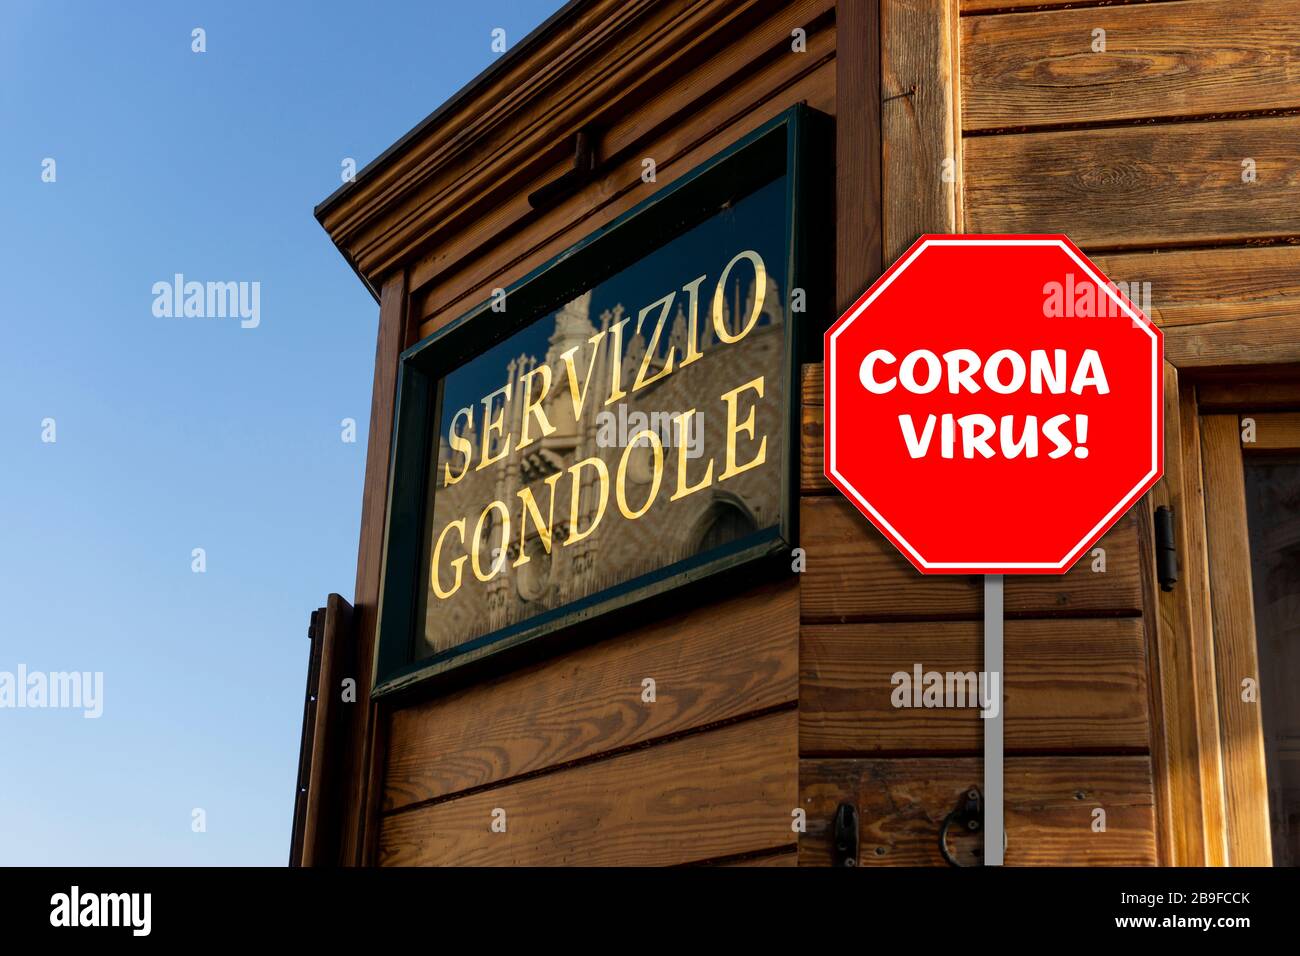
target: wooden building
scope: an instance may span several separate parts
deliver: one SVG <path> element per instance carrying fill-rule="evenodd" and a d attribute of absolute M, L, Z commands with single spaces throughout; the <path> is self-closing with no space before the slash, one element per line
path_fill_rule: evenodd
<path fill-rule="evenodd" d="M 293 861 L 309 865 L 833 865 L 943 865 L 938 831 L 981 777 L 981 724 L 976 710 L 895 710 L 889 676 L 918 662 L 947 672 L 979 668 L 981 593 L 978 578 L 919 575 L 822 477 L 820 332 L 920 233 L 1066 233 L 1112 278 L 1150 289 L 1132 296 L 1165 331 L 1166 477 L 1081 562 L 1064 576 L 1006 579 L 1006 858 L 1008 865 L 1294 865 L 1300 852 L 1300 167 L 1300 0 L 1181 0 L 1060 3 L 1055 0 L 574 0 L 316 209 L 321 224 L 378 302 L 379 329 L 354 602 L 333 595 L 314 618 Z M 770 162 L 785 188 L 790 270 L 768 273 L 784 302 L 801 290 L 806 307 L 787 311 L 784 360 L 798 361 L 783 391 L 774 372 L 761 405 L 798 426 L 773 425 L 770 484 L 714 501 L 692 548 L 776 527 L 778 543 L 571 612 L 583 590 L 523 577 L 462 620 L 466 638 L 513 633 L 442 664 L 400 636 L 437 617 L 421 596 L 431 542 L 425 480 L 452 481 L 456 460 L 432 447 L 443 379 L 516 328 L 493 303 L 524 300 L 542 316 L 578 291 L 566 262 L 635 261 L 631 232 L 670 242 L 672 217 L 728 216 L 747 170 Z M 578 427 L 569 443 L 519 461 L 512 481 L 560 473 L 585 438 Z M 543 592 L 556 596 L 549 625 L 522 631 L 512 607 Z M 718 283 L 716 306 L 736 321 L 765 286 Z M 558 554 L 503 538 L 487 572 Z M 1169 516 L 1178 570 L 1174 585 L 1157 578 L 1158 526 Z M 857 808 L 857 847 L 834 847 L 836 808 Z M 948 839 L 958 863 L 979 862 L 979 834 Z M 529 355 L 512 370 L 527 432 Z M 723 412 L 735 438 L 746 409 L 735 393 Z M 603 322 L 583 313 L 596 339 L 619 327 L 621 310 Z M 770 491 L 778 517 L 745 503 Z M 574 517 L 588 511 L 574 475 Z M 500 443 L 483 437 L 481 467 Z M 467 539 L 477 512 L 455 530 Z"/>

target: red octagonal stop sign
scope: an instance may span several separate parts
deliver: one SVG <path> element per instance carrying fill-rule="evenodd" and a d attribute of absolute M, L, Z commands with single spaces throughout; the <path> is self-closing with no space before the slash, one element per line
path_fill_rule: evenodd
<path fill-rule="evenodd" d="M 1062 573 L 1090 548 L 1163 473 L 1162 340 L 1159 330 L 1065 236 L 923 236 L 825 333 L 825 474 L 921 571 L 935 573 Z"/>

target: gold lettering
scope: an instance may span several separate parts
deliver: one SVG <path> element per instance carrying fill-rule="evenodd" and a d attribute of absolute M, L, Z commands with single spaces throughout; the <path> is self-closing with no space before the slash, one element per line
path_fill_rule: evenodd
<path fill-rule="evenodd" d="M 551 372 L 548 365 L 544 364 L 536 367 L 526 374 L 521 381 L 522 402 L 523 406 L 521 426 L 521 438 L 515 450 L 521 450 L 535 440 L 529 437 L 530 416 L 536 417 L 542 432 L 541 438 L 545 438 L 556 431 L 556 427 L 551 424 L 544 410 L 541 406 L 549 390 L 551 382 Z M 535 400 L 531 396 L 531 382 L 533 377 L 541 374 L 542 382 L 540 393 Z"/>
<path fill-rule="evenodd" d="M 676 348 L 670 344 L 664 366 L 660 371 L 648 379 L 645 376 L 651 361 L 658 354 L 660 338 L 672 303 L 675 297 L 674 291 L 639 312 L 636 328 L 638 335 L 646 315 L 654 308 L 662 303 L 662 308 L 650 342 L 646 345 L 646 350 L 632 388 L 634 392 L 667 376 L 673 372 Z"/>
<path fill-rule="evenodd" d="M 639 431 L 629 439 L 627 445 L 622 454 L 617 470 L 615 490 L 617 503 L 622 514 L 630 520 L 639 519 L 650 509 L 659 491 L 662 480 L 663 462 L 663 448 L 661 439 L 655 431 L 647 428 Z M 637 449 L 639 440 L 644 437 L 648 438 L 650 445 L 653 449 L 654 461 L 653 474 L 650 489 L 645 503 L 641 509 L 634 511 L 628 506 L 626 498 L 626 472 L 630 455 Z"/>
<path fill-rule="evenodd" d="M 459 473 L 454 478 L 451 473 L 450 462 L 444 463 L 444 486 L 448 486 L 461 480 L 469 470 L 473 452 L 472 443 L 465 437 L 457 431 L 456 424 L 463 416 L 467 424 L 472 421 L 473 411 L 468 407 L 464 407 L 455 413 L 449 427 L 448 442 L 454 451 L 464 455 L 464 464 Z"/>
<path fill-rule="evenodd" d="M 456 528 L 459 532 L 462 547 L 464 543 L 466 520 L 462 518 L 451 522 L 442 530 L 438 537 L 433 550 L 430 567 L 430 581 L 432 590 L 438 599 L 446 599 L 455 594 L 462 582 L 463 566 L 468 556 L 463 555 L 451 561 L 450 565 L 455 571 L 455 577 L 453 585 L 447 591 L 441 587 L 438 574 L 438 563 L 442 548 L 449 531 Z"/>
<path fill-rule="evenodd" d="M 683 290 L 687 292 L 689 296 L 687 347 L 685 356 L 678 366 L 679 370 L 697 360 L 703 355 L 699 347 L 699 330 L 698 326 L 699 306 L 699 288 L 702 282 L 706 279 L 708 275 L 702 275 L 683 286 Z"/>
<path fill-rule="evenodd" d="M 509 434 L 504 434 L 499 453 L 489 457 L 494 431 L 498 436 L 502 433 L 504 426 L 505 411 L 511 395 L 511 382 L 482 399 L 484 410 L 484 426 L 482 440 L 480 461 L 475 470 L 480 470 L 505 458 L 509 451 Z M 504 396 L 499 412 L 493 417 L 489 418 L 497 396 Z"/>
<path fill-rule="evenodd" d="M 572 485 L 570 519 L 570 532 L 562 546 L 569 546 L 589 536 L 596 528 L 604 514 L 607 504 L 609 488 L 609 476 L 607 467 L 604 461 L 597 457 L 590 457 L 574 464 L 567 469 L 572 476 Z M 588 466 L 594 468 L 598 477 L 599 487 L 597 508 L 590 526 L 585 530 L 579 530 L 581 485 L 581 470 Z"/>
<path fill-rule="evenodd" d="M 721 398 L 727 405 L 726 456 L 726 466 L 717 478 L 720 482 L 763 464 L 766 459 L 766 435 L 762 438 L 757 456 L 747 463 L 738 466 L 736 462 L 736 435 L 742 432 L 746 433 L 752 442 L 755 436 L 755 426 L 756 406 L 751 406 L 744 422 L 737 425 L 738 396 L 740 392 L 752 389 L 756 391 L 759 399 L 764 396 L 764 378 L 760 376 L 722 395 Z"/>
<path fill-rule="evenodd" d="M 493 500 L 484 508 L 479 517 L 474 531 L 471 564 L 475 576 L 479 581 L 488 582 L 501 571 L 508 557 L 507 548 L 510 532 L 510 515 L 507 507 L 501 500 Z M 483 549 L 482 535 L 485 521 L 492 512 L 499 509 L 501 515 L 502 525 L 501 545 L 487 572 L 483 571 L 480 564 L 480 554 Z"/>
<path fill-rule="evenodd" d="M 761 314 L 766 291 L 767 278 L 764 261 L 756 251 L 747 250 L 739 253 L 725 267 L 716 287 L 712 304 L 712 317 L 715 331 L 719 340 L 727 344 L 733 344 L 743 339 L 756 324 Z M 734 334 L 727 328 L 723 311 L 726 282 L 732 269 L 741 259 L 747 259 L 753 264 L 755 272 L 755 294 L 753 307 L 744 327 Z M 732 319 L 739 320 L 738 316 Z"/>
<path fill-rule="evenodd" d="M 623 339 L 622 332 L 623 328 L 631 318 L 620 321 L 612 327 L 614 333 L 610 347 L 611 353 L 611 393 L 605 404 L 611 404 L 626 396 L 626 392 L 622 388 L 621 384 L 623 353 Z"/>
<path fill-rule="evenodd" d="M 547 518 L 543 524 L 542 516 L 531 489 L 526 486 L 517 493 L 521 503 L 520 553 L 513 565 L 516 569 L 532 560 L 527 553 L 525 545 L 528 529 L 528 521 L 532 521 L 547 554 L 551 554 L 556 484 L 563 473 L 556 471 L 544 480 L 550 492 Z"/>
<path fill-rule="evenodd" d="M 690 422 L 697 410 L 693 408 L 678 416 L 679 436 L 684 436 L 678 443 L 677 489 L 669 500 L 675 501 L 708 487 L 713 483 L 713 458 L 709 459 L 704 478 L 693 487 L 688 485 L 687 470 L 687 443 L 683 438 L 690 433 Z"/>
<path fill-rule="evenodd" d="M 568 383 L 575 421 L 582 422 L 582 410 L 585 405 L 585 397 L 590 388 L 592 375 L 600 344 L 608 330 L 602 330 L 587 340 L 592 349 L 584 382 L 581 391 L 578 386 L 576 370 L 573 357 L 580 346 L 575 346 L 565 351 L 560 357 L 565 364 Z"/>

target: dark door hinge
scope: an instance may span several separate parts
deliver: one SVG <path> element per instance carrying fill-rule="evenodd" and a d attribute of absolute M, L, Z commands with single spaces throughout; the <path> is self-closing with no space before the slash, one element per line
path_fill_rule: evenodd
<path fill-rule="evenodd" d="M 859 817 L 857 809 L 853 804 L 845 802 L 837 807 L 833 822 L 833 865 L 837 867 L 856 867 L 858 862 L 859 830 Z"/>
<path fill-rule="evenodd" d="M 1157 577 L 1161 590 L 1167 592 L 1172 591 L 1178 580 L 1178 566 L 1172 508 L 1165 506 L 1158 506 L 1154 513 L 1155 553 Z"/>

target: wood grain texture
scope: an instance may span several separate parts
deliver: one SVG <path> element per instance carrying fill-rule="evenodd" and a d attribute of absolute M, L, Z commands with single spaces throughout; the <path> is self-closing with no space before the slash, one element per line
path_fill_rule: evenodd
<path fill-rule="evenodd" d="M 1244 425 L 1246 416 L 1254 420 L 1255 426 L 1255 441 L 1243 446 L 1243 450 L 1251 452 L 1280 451 L 1291 451 L 1300 449 L 1300 411 L 1286 413 L 1271 413 L 1243 416 L 1240 424 Z"/>
<path fill-rule="evenodd" d="M 1240 382 L 1231 380 L 1220 382 L 1199 382 L 1196 388 L 1196 398 L 1202 412 L 1257 412 L 1267 410 L 1300 410 L 1300 369 L 1288 369 L 1289 380 Z"/>
<path fill-rule="evenodd" d="M 977 705 L 964 708 L 895 708 L 893 675 L 902 672 L 910 678 L 917 663 L 926 671 L 972 673 L 982 668 L 982 624 L 978 622 L 905 623 L 804 626 L 800 637 L 800 753 L 830 756 L 982 752 L 983 724 Z M 1140 618 L 1010 621 L 1005 628 L 1005 747 L 1007 752 L 1146 752 L 1149 718 L 1143 631 Z"/>
<path fill-rule="evenodd" d="M 845 310 L 882 272 L 881 177 L 880 2 L 865 2 L 836 4 L 837 137 L 836 141 L 836 311 Z"/>
<path fill-rule="evenodd" d="M 981 14 L 987 14 L 994 11 L 1015 11 L 1043 9 L 1078 5 L 1081 0 L 959 0 L 959 9 L 962 16 Z M 1137 4 L 1152 2 L 1168 2 L 1168 0 L 1110 0 L 1118 5 Z"/>
<path fill-rule="evenodd" d="M 807 569 L 801 576 L 801 619 L 806 623 L 906 620 L 982 619 L 982 578 L 977 575 L 922 575 L 842 496 L 808 496 L 801 499 L 800 543 L 807 553 Z M 1010 617 L 1140 613 L 1142 607 L 1135 522 L 1131 515 L 1123 518 L 1098 544 L 1106 551 L 1106 572 L 1093 572 L 1091 551 L 1065 574 L 1006 576 L 1005 613 Z"/>
<path fill-rule="evenodd" d="M 1006 864 L 1012 866 L 1153 865 L 1156 859 L 1150 762 L 1146 756 L 1011 757 L 1005 761 L 1005 796 Z M 799 842 L 800 865 L 826 866 L 831 862 L 830 829 L 836 805 L 845 800 L 856 802 L 860 813 L 859 866 L 944 866 L 937 844 L 941 823 L 968 787 L 982 785 L 982 761 L 977 758 L 919 758 L 915 759 L 816 759 L 800 761 L 800 804 L 807 811 L 808 829 Z M 980 863 L 981 836 L 961 835 L 950 838 L 950 850 L 964 865 Z M 1106 832 L 1093 832 L 1093 809 L 1100 807 L 1106 812 Z"/>
<path fill-rule="evenodd" d="M 1180 369 L 1300 361 L 1300 246 L 1278 246 L 1185 250 L 1096 256 L 1093 260 L 1112 281 L 1127 284 L 1132 298 L 1149 291 L 1149 300 L 1137 302 L 1164 331 L 1166 357 Z"/>
<path fill-rule="evenodd" d="M 882 174 L 884 264 L 891 264 L 921 233 L 954 233 L 961 230 L 962 205 L 960 191 L 962 162 L 954 78 L 956 7 L 948 0 L 881 0 L 881 127 L 884 152 Z"/>
<path fill-rule="evenodd" d="M 295 863 L 300 866 L 332 866 L 338 863 L 340 837 L 344 822 L 338 815 L 339 798 L 347 785 L 346 778 L 341 775 L 342 759 L 346 757 L 346 733 L 348 725 L 340 691 L 344 679 L 353 675 L 355 667 L 354 655 L 353 610 L 350 604 L 338 594 L 331 593 L 324 608 L 319 637 L 319 657 L 310 748 L 310 773 L 307 787 L 301 857 Z"/>
<path fill-rule="evenodd" d="M 825 463 L 824 455 L 825 437 L 824 406 L 818 405 L 804 405 L 801 412 L 800 449 L 800 486 L 802 494 L 823 494 L 837 491 L 826 477 L 824 469 Z"/>
<path fill-rule="evenodd" d="M 621 636 L 393 713 L 383 806 L 389 810 L 664 737 L 794 701 L 798 693 L 798 587 L 793 579 L 775 583 L 632 630 Z M 656 701 L 642 702 L 642 681 L 648 677 L 656 681 Z"/>
<path fill-rule="evenodd" d="M 1144 556 L 1146 624 L 1150 632 L 1151 683 L 1153 696 L 1152 755 L 1163 847 L 1162 863 L 1199 867 L 1211 861 L 1210 842 L 1216 837 L 1207 832 L 1207 809 L 1219 800 L 1213 792 L 1217 787 L 1217 718 L 1211 728 L 1202 728 L 1203 695 L 1208 692 L 1213 716 L 1213 668 L 1206 688 L 1205 658 L 1212 660 L 1209 627 L 1201 627 L 1200 601 L 1209 613 L 1203 581 L 1190 548 L 1197 513 L 1187 497 L 1185 469 L 1199 466 L 1199 455 L 1188 461 L 1183 449 L 1183 413 L 1178 371 L 1167 363 L 1164 371 L 1165 443 L 1165 474 L 1148 495 L 1149 508 L 1169 507 L 1172 512 L 1180 580 L 1171 591 L 1160 590 L 1154 579 L 1154 555 Z"/>
<path fill-rule="evenodd" d="M 1186 534 L 1185 548 L 1180 553 L 1180 590 L 1187 604 L 1177 612 L 1187 618 L 1180 623 L 1173 654 L 1185 656 L 1191 663 L 1193 681 L 1181 688 L 1182 694 L 1191 694 L 1196 717 L 1201 798 L 1206 866 L 1228 865 L 1226 798 L 1223 787 L 1223 762 L 1216 686 L 1217 682 L 1211 609 L 1200 422 L 1194 386 L 1179 381 L 1179 416 L 1181 472 L 1182 516 L 1176 527 Z"/>
<path fill-rule="evenodd" d="M 377 619 L 387 507 L 388 475 L 399 355 L 409 340 L 406 275 L 401 270 L 387 277 L 382 285 L 362 506 L 357 571 L 352 617 L 356 647 L 356 683 L 359 701 L 346 712 L 348 750 L 344 757 L 346 785 L 341 814 L 344 824 L 340 864 L 365 865 L 372 862 L 377 819 L 376 791 L 380 775 L 377 761 L 382 760 L 382 732 L 376 706 L 368 697 L 372 685 Z"/>
<path fill-rule="evenodd" d="M 1300 115 L 1237 120 L 971 137 L 964 142 L 964 184 L 966 231 L 974 233 L 1065 233 L 1083 248 L 1123 249 L 1289 236 L 1300 233 L 1300 165 L 1294 161 L 1300 134 Z M 1257 181 L 1243 182 L 1243 159 L 1255 161 Z"/>
<path fill-rule="evenodd" d="M 824 401 L 824 386 L 823 365 L 820 361 L 815 363 L 805 363 L 801 368 L 801 401 L 803 405 L 822 405 Z"/>
<path fill-rule="evenodd" d="M 961 83 L 963 128 L 974 130 L 1211 114 L 1300 107 L 1300 20 L 1294 7 L 1274 0 L 1189 0 L 1173 3 L 1033 12 L 1015 16 L 967 17 L 961 20 Z M 1093 52 L 1093 30 L 1105 30 L 1105 51 Z"/>
<path fill-rule="evenodd" d="M 379 860 L 384 865 L 672 865 L 764 850 L 793 842 L 791 813 L 797 802 L 796 713 L 790 711 L 734 724 L 652 747 L 388 816 L 383 819 Z M 498 807 L 506 812 L 507 832 L 491 832 L 492 812 Z"/>
<path fill-rule="evenodd" d="M 328 231 L 348 250 L 364 274 L 383 273 L 462 215 L 478 215 L 483 203 L 494 204 L 499 190 L 514 191 L 527 173 L 560 160 L 576 130 L 592 122 L 610 126 L 609 114 L 629 111 L 643 101 L 648 91 L 679 82 L 690 67 L 714 55 L 727 39 L 753 28 L 762 5 L 760 0 L 602 0 L 589 4 L 565 28 L 511 61 L 512 69 L 500 71 L 495 81 L 479 85 L 455 112 L 420 133 L 409 147 L 374 174 L 357 180 L 354 197 L 324 217 Z"/>
<path fill-rule="evenodd" d="M 1258 689 L 1259 679 L 1240 431 L 1237 415 L 1210 415 L 1201 417 L 1201 439 L 1204 458 L 1205 510 L 1209 578 L 1227 822 L 1229 864 L 1236 866 L 1271 866 L 1272 849 L 1262 717 L 1258 701 L 1242 701 L 1243 681 L 1252 680 Z"/>
<path fill-rule="evenodd" d="M 1144 612 L 1140 620 L 1146 653 L 1149 737 L 1148 751 L 1151 757 L 1156 835 L 1157 865 L 1166 866 L 1170 864 L 1174 841 L 1173 824 L 1170 818 L 1171 803 L 1167 745 L 1164 739 L 1165 728 L 1159 719 L 1163 715 L 1162 688 L 1156 659 L 1159 622 L 1156 611 L 1160 591 L 1156 565 L 1155 515 L 1152 491 L 1148 491 L 1133 509 L 1138 524 L 1139 564 Z"/>
<path fill-rule="evenodd" d="M 836 38 L 835 24 L 824 22 L 832 6 L 831 0 L 800 0 L 773 17 L 735 34 L 725 43 L 715 43 L 715 56 L 704 58 L 682 81 L 648 87 L 643 102 L 617 110 L 606 109 L 598 145 L 599 178 L 540 217 L 527 201 L 528 193 L 566 172 L 572 157 L 560 156 L 558 165 L 535 169 L 520 187 L 500 194 L 476 216 L 460 216 L 439 231 L 436 244 L 412 263 L 412 286 L 418 290 L 430 282 L 461 287 L 482 284 L 473 278 L 484 248 L 494 244 L 505 246 L 516 255 L 553 241 L 560 232 L 578 228 L 587 233 L 690 170 L 680 160 L 711 135 L 726 135 L 727 128 L 744 120 L 767 99 L 834 58 Z M 790 31 L 795 25 L 808 29 L 807 53 L 792 54 Z M 658 183 L 648 185 L 641 180 L 643 158 L 655 158 Z M 424 317 L 445 306 L 447 295 L 430 291 Z M 498 189 L 497 182 L 478 182 L 478 194 Z M 483 171 L 474 168 L 466 176 L 474 181 Z M 471 275 L 458 277 L 467 268 Z"/>
<path fill-rule="evenodd" d="M 517 228 L 503 233 L 504 224 L 490 218 L 470 224 L 474 234 L 448 238 L 446 268 L 418 295 L 416 309 L 423 321 L 421 335 L 430 334 L 488 296 L 493 288 L 508 286 L 657 191 L 669 185 L 790 106 L 800 102 L 832 115 L 835 110 L 834 34 L 813 33 L 809 38 L 808 54 L 787 53 L 772 62 L 770 70 L 744 74 L 744 82 L 677 124 L 668 124 L 635 152 L 615 159 L 602 168 L 602 178 L 541 217 L 529 209 L 516 210 L 522 218 Z M 655 158 L 657 182 L 649 185 L 642 181 L 642 159 Z M 483 248 L 492 248 L 493 255 L 483 256 Z"/>

